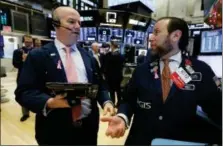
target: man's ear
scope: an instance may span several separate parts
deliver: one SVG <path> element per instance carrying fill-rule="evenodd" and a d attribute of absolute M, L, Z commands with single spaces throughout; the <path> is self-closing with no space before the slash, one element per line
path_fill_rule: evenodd
<path fill-rule="evenodd" d="M 178 42 L 180 39 L 182 35 L 182 31 L 178 30 L 176 30 L 172 32 L 170 36 L 172 41 L 174 42 Z"/>

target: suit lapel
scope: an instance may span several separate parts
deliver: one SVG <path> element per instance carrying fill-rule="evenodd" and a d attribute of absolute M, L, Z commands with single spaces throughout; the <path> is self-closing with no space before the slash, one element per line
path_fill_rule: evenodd
<path fill-rule="evenodd" d="M 154 62 L 149 62 L 149 68 L 150 66 L 149 71 L 150 69 L 149 73 L 150 71 L 152 75 L 152 78 L 155 80 L 151 80 L 155 82 L 154 83 L 155 88 L 158 92 L 158 93 L 162 95 L 162 89 L 161 80 L 160 67 L 159 60 L 155 60 Z M 157 78 L 153 69 L 157 66 L 158 67 L 157 72 L 157 76 L 158 76 Z"/>
<path fill-rule="evenodd" d="M 87 73 L 87 77 L 89 82 L 92 82 L 92 72 L 93 70 L 91 66 L 91 59 L 90 61 L 91 58 L 90 57 L 84 50 L 77 46 L 77 48 L 79 51 L 82 57 L 85 67 Z"/>
<path fill-rule="evenodd" d="M 52 44 L 50 44 L 45 47 L 47 49 L 49 56 L 49 57 L 53 62 L 53 66 L 57 67 L 56 68 L 55 74 L 57 74 L 57 77 L 61 77 L 57 79 L 61 82 L 67 82 L 66 74 L 65 71 L 64 66 L 61 59 L 57 49 L 55 45 L 54 44 L 53 42 Z"/>

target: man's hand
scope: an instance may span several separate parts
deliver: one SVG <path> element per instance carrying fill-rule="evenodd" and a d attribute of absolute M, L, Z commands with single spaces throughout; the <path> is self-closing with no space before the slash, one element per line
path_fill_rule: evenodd
<path fill-rule="evenodd" d="M 57 95 L 53 98 L 50 98 L 47 102 L 47 107 L 50 108 L 70 108 L 70 107 L 66 99 L 64 99 L 66 96 L 66 94 L 59 94 L 61 95 Z"/>
<path fill-rule="evenodd" d="M 111 136 L 113 138 L 118 138 L 124 136 L 125 132 L 126 129 L 124 120 L 121 118 L 117 116 L 112 116 L 114 117 L 105 117 L 101 118 L 101 121 L 104 122 L 108 122 L 108 127 L 106 131 L 106 136 Z"/>
<path fill-rule="evenodd" d="M 108 114 L 108 112 L 110 116 L 116 115 L 115 114 L 115 109 L 113 105 L 109 102 L 107 103 L 106 103 L 103 110 L 104 110 L 103 113 L 104 116 Z"/>
<path fill-rule="evenodd" d="M 22 60 L 24 63 L 26 59 L 28 55 L 29 54 L 24 53 L 22 55 Z"/>

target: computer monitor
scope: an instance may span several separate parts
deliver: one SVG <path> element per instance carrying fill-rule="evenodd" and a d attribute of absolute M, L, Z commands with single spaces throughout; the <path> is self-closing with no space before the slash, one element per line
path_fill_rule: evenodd
<path fill-rule="evenodd" d="M 48 35 L 47 28 L 47 23 L 46 19 L 44 15 L 39 15 L 41 14 L 37 15 L 30 16 L 31 24 L 31 34 L 43 36 L 47 36 Z"/>
<path fill-rule="evenodd" d="M 96 27 L 82 27 L 80 30 L 79 42 L 80 41 L 96 41 L 97 32 Z"/>
<path fill-rule="evenodd" d="M 123 29 L 121 28 L 117 28 L 103 27 L 99 27 L 98 30 L 99 31 L 98 36 L 98 41 L 101 42 L 109 42 L 114 39 L 115 39 L 120 43 L 122 43 L 123 35 Z"/>
<path fill-rule="evenodd" d="M 222 78 L 222 56 L 220 55 L 210 56 L 200 55 L 199 57 L 198 55 L 198 60 L 204 61 L 206 63 L 211 67 L 217 77 Z"/>
<path fill-rule="evenodd" d="M 201 47 L 200 54 L 217 54 L 221 55 L 222 53 L 222 29 L 215 29 L 217 30 L 212 30 L 202 31 L 201 40 Z"/>
<path fill-rule="evenodd" d="M 145 49 L 138 49 L 138 56 L 143 52 L 144 52 L 146 57 L 147 54 L 147 50 Z"/>
<path fill-rule="evenodd" d="M 16 11 L 12 10 L 11 9 L 12 25 L 13 32 L 20 32 L 29 34 L 30 30 L 29 23 L 29 15 L 26 13 Z"/>
<path fill-rule="evenodd" d="M 139 31 L 134 30 L 126 29 L 124 38 L 124 42 L 125 44 L 140 45 L 144 45 L 144 44 L 146 37 L 146 36 L 145 32 Z"/>

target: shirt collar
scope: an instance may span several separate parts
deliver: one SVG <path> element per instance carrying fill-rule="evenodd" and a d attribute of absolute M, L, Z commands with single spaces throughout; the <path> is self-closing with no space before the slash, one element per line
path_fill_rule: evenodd
<path fill-rule="evenodd" d="M 56 38 L 54 41 L 55 45 L 58 50 L 63 50 L 66 46 L 60 41 Z M 72 51 L 76 51 L 77 49 L 76 44 L 73 44 L 71 47 Z"/>
<path fill-rule="evenodd" d="M 174 55 L 169 58 L 171 60 L 179 63 L 179 65 L 182 61 L 182 57 L 181 52 L 180 50 L 178 53 Z"/>

